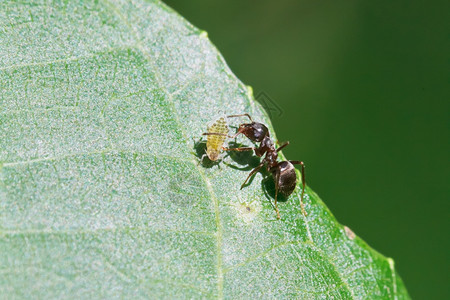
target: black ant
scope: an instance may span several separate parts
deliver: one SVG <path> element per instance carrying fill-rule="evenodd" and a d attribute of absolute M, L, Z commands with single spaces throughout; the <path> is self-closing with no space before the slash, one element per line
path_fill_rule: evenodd
<path fill-rule="evenodd" d="M 306 216 L 306 212 L 303 205 L 303 201 L 305 186 L 305 164 L 301 161 L 284 161 L 278 162 L 278 152 L 288 145 L 290 142 L 286 142 L 277 149 L 270 137 L 268 129 L 264 124 L 252 121 L 253 120 L 249 114 L 241 114 L 237 115 L 229 115 L 228 118 L 245 116 L 249 118 L 252 123 L 241 123 L 234 136 L 227 136 L 231 138 L 236 138 L 239 134 L 243 134 L 253 142 L 260 142 L 260 147 L 221 148 L 226 151 L 249 151 L 254 150 L 255 154 L 259 157 L 265 156 L 261 163 L 251 171 L 245 181 L 241 186 L 241 190 L 250 178 L 266 164 L 267 170 L 271 172 L 275 182 L 275 207 L 278 219 L 280 219 L 280 215 L 277 204 L 277 197 L 279 191 L 283 196 L 287 197 L 295 190 L 297 179 L 294 164 L 300 164 L 302 168 L 301 172 L 302 176 L 302 190 L 300 202 L 303 214 Z M 215 133 L 206 133 L 206 135 L 214 135 Z M 216 133 L 218 135 L 226 135 L 224 134 Z"/>

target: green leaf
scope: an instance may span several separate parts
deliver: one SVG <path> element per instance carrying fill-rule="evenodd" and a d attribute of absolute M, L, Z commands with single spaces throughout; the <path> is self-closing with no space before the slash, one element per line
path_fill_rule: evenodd
<path fill-rule="evenodd" d="M 302 216 L 299 203 L 299 188 L 283 203 L 279 204 L 282 219 L 278 221 L 271 203 L 271 176 L 259 172 L 247 187 L 239 189 L 255 161 L 249 153 L 228 155 L 218 164 L 198 164 L 202 150 L 197 142 L 209 123 L 220 113 L 249 113 L 257 120 L 270 125 L 270 120 L 252 97 L 251 91 L 234 76 L 205 33 L 195 28 L 159 1 L 36 1 L 6 1 L 0 7 L 0 298 L 74 298 L 307 298 L 346 299 L 409 298 L 392 260 L 379 254 L 337 221 L 315 193 L 308 188 L 304 203 L 309 216 Z M 239 142 L 249 145 L 248 139 L 240 138 Z"/>

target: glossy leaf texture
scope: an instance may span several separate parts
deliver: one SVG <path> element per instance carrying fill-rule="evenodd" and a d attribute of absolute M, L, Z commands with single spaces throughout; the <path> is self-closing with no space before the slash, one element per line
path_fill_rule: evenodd
<path fill-rule="evenodd" d="M 208 124 L 222 114 L 250 113 L 256 120 L 268 124 L 275 140 L 269 118 L 253 98 L 251 90 L 236 78 L 204 32 L 197 29 L 161 2 L 136 0 L 62 1 L 2 1 L 0 10 L 0 299 L 53 298 L 91 299 L 102 298 L 198 298 L 409 299 L 406 290 L 394 267 L 394 262 L 373 250 L 347 228 L 339 224 L 317 195 L 309 187 L 304 201 L 308 216 L 302 215 L 299 203 L 299 187 L 286 201 L 279 204 L 282 220 L 277 220 L 273 206 L 273 181 L 267 172 L 258 173 L 247 187 L 241 190 L 240 185 L 258 160 L 249 153 L 223 155 L 223 160 L 212 165 L 199 162 L 204 149 L 199 141 Z M 246 119 L 231 119 L 229 126 L 235 126 Z M 251 146 L 244 137 L 236 142 Z"/>

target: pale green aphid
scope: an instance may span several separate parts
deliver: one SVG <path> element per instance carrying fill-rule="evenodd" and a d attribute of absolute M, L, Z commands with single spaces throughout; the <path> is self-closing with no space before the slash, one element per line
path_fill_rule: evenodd
<path fill-rule="evenodd" d="M 206 154 L 211 161 L 215 161 L 218 160 L 221 151 L 226 138 L 227 138 L 229 129 L 225 117 L 221 117 L 215 121 L 212 125 L 208 126 L 207 131 L 204 135 L 207 135 Z"/>

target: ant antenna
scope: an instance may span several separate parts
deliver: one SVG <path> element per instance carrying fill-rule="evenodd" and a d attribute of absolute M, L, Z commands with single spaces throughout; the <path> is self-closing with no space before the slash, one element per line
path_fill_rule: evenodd
<path fill-rule="evenodd" d="M 254 122 L 250 115 L 246 113 L 245 114 L 229 115 L 228 114 L 227 118 L 238 117 L 245 116 L 249 118 L 251 122 Z"/>

